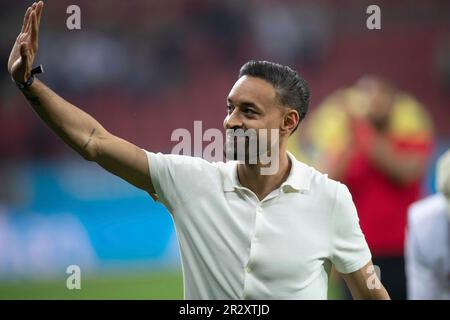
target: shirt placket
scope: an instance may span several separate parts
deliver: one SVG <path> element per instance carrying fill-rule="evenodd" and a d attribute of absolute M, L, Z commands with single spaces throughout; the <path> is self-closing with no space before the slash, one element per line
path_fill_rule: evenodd
<path fill-rule="evenodd" d="M 264 210 L 264 203 L 277 196 L 279 193 L 278 191 L 274 191 L 261 201 L 257 197 L 252 191 L 247 189 L 243 191 L 249 193 L 252 195 L 246 194 L 251 200 L 254 205 L 253 209 L 254 209 L 253 229 L 251 235 L 250 240 L 248 260 L 245 266 L 244 271 L 244 283 L 242 299 L 252 299 L 249 284 L 249 282 L 254 275 L 252 265 L 257 258 L 254 254 L 254 248 L 258 241 L 258 222 L 263 218 Z"/>

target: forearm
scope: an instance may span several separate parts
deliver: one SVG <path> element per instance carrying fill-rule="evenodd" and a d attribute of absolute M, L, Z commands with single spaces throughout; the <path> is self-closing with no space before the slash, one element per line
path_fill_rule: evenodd
<path fill-rule="evenodd" d="M 325 172 L 329 173 L 329 177 L 335 180 L 342 181 L 345 177 L 349 165 L 351 160 L 354 155 L 354 153 L 352 149 L 348 149 L 348 150 L 342 152 L 339 156 L 335 157 L 331 157 L 332 159 L 325 167 L 324 173 Z"/>
<path fill-rule="evenodd" d="M 67 144 L 86 159 L 93 160 L 96 154 L 95 140 L 108 132 L 90 115 L 63 99 L 36 78 L 32 85 L 28 88 L 21 90 L 28 101 L 40 118 L 46 123 L 49 128 Z"/>
<path fill-rule="evenodd" d="M 353 299 L 356 300 L 390 300 L 390 296 L 382 284 L 380 288 L 368 289 L 362 290 L 361 292 L 353 293 L 352 291 Z"/>
<path fill-rule="evenodd" d="M 364 299 L 365 300 L 390 300 L 390 296 L 382 284 L 376 273 L 373 265 L 371 261 L 362 268 L 352 273 L 348 274 L 341 274 L 351 292 L 353 299 L 358 300 Z"/>
<path fill-rule="evenodd" d="M 372 146 L 369 152 L 369 157 L 374 165 L 380 170 L 382 171 L 394 181 L 399 184 L 403 184 L 403 185 L 411 183 L 419 179 L 425 169 L 425 160 L 423 156 L 415 152 L 399 154 L 393 149 L 389 141 L 382 137 L 376 137 Z"/>

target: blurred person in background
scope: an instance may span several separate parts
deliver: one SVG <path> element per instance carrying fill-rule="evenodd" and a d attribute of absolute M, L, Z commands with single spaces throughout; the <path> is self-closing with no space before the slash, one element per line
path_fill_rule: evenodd
<path fill-rule="evenodd" d="M 410 206 L 408 214 L 408 233 L 405 251 L 408 299 L 450 299 L 450 150 L 448 150 L 438 159 L 436 173 L 436 183 L 438 192 L 414 203 Z"/>
<path fill-rule="evenodd" d="M 364 76 L 352 87 L 338 90 L 327 98 L 315 111 L 310 118 L 303 134 L 305 138 L 296 154 L 304 161 L 316 164 L 320 170 L 329 174 L 331 178 L 341 181 L 349 187 L 358 212 L 361 226 L 374 257 L 374 264 L 380 268 L 381 277 L 393 299 L 406 299 L 406 286 L 404 258 L 404 243 L 408 206 L 420 197 L 422 184 L 432 147 L 432 131 L 430 118 L 420 103 L 407 93 L 399 91 L 390 81 L 377 76 Z"/>

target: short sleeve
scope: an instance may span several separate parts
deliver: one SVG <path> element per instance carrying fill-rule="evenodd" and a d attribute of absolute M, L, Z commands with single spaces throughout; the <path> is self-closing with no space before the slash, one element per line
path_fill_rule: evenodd
<path fill-rule="evenodd" d="M 204 171 L 204 159 L 180 155 L 156 153 L 149 152 L 145 150 L 149 165 L 151 180 L 156 193 L 152 195 L 153 199 L 160 202 L 172 213 L 175 207 L 187 199 L 195 196 L 196 185 L 200 183 L 202 179 L 199 179 Z"/>
<path fill-rule="evenodd" d="M 364 236 L 360 227 L 357 212 L 350 193 L 347 187 L 343 184 L 339 184 L 336 196 L 336 201 L 333 214 L 332 235 L 332 262 L 335 266 L 338 272 L 346 274 L 354 272 L 360 269 L 368 263 L 371 259 L 371 254 Z"/>

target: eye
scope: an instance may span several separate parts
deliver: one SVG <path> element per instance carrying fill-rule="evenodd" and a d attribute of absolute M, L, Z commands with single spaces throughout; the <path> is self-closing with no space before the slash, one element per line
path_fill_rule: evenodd
<path fill-rule="evenodd" d="M 234 107 L 230 105 L 228 105 L 226 106 L 227 112 L 227 113 L 231 113 L 234 109 Z"/>
<path fill-rule="evenodd" d="M 255 115 L 256 113 L 254 110 L 250 109 L 246 109 L 245 108 L 244 113 L 250 115 Z"/>

